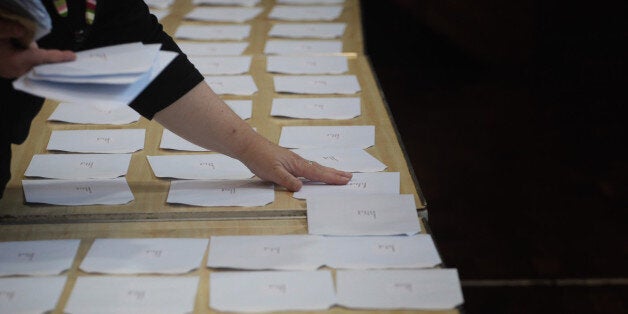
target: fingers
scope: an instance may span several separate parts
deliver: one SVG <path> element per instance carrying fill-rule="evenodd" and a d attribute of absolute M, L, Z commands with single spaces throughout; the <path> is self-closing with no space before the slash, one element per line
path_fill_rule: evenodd
<path fill-rule="evenodd" d="M 277 170 L 278 175 L 276 177 L 273 181 L 278 184 L 284 187 L 288 190 L 292 192 L 299 191 L 302 186 L 302 182 L 296 177 L 289 172 L 283 167 L 278 167 Z"/>
<path fill-rule="evenodd" d="M 16 78 L 26 73 L 33 67 L 41 64 L 48 63 L 66 62 L 74 60 L 77 56 L 71 51 L 49 50 L 35 48 L 37 47 L 32 45 L 31 47 L 25 50 L 11 50 L 3 54 L 3 55 L 7 54 L 6 61 L 0 67 L 0 76 L 7 78 Z M 1 49 L 7 50 L 11 48 L 5 46 Z"/>
<path fill-rule="evenodd" d="M 301 158 L 298 162 L 298 164 L 295 168 L 295 175 L 300 176 L 313 181 L 323 182 L 329 184 L 343 185 L 348 183 L 352 179 L 352 174 L 348 172 L 341 171 L 328 167 L 323 166 L 315 162 L 309 161 Z"/>

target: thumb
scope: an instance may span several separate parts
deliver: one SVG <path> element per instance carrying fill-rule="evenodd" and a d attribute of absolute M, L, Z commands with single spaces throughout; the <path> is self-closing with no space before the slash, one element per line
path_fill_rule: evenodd
<path fill-rule="evenodd" d="M 34 49 L 29 49 L 26 56 L 25 55 L 25 60 L 31 67 L 34 66 L 47 63 L 54 63 L 72 61 L 76 59 L 75 53 L 71 51 L 52 50 L 40 49 L 36 48 Z"/>

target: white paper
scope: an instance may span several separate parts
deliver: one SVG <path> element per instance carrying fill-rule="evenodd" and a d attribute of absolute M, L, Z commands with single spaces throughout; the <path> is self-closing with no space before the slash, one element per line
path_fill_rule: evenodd
<path fill-rule="evenodd" d="M 338 120 L 355 118 L 361 114 L 361 102 L 359 97 L 345 97 L 343 98 L 277 98 L 273 99 L 271 110 L 271 115 L 305 119 L 334 119 Z"/>
<path fill-rule="evenodd" d="M 345 0 L 277 0 L 277 3 L 282 4 L 300 5 L 307 4 L 341 4 L 345 2 Z"/>
<path fill-rule="evenodd" d="M 77 280 L 63 313 L 82 314 L 102 314 L 106 313 L 127 314 L 181 314 L 193 312 L 197 293 L 199 279 L 195 277 L 119 277 L 112 276 L 100 277 L 88 277 L 80 276 Z"/>
<path fill-rule="evenodd" d="M 37 241 L 22 241 L 0 242 L 0 276 L 21 275 L 57 275 L 67 270 L 71 267 L 79 245 L 81 240 L 41 240 Z M 2 298 L 0 293 L 0 300 Z"/>
<path fill-rule="evenodd" d="M 365 126 L 286 126 L 282 127 L 279 143 L 280 146 L 290 148 L 320 148 L 324 147 L 349 148 L 367 148 L 375 144 L 375 126 Z"/>
<path fill-rule="evenodd" d="M 279 93 L 312 94 L 354 94 L 360 91 L 361 88 L 357 78 L 355 75 L 309 75 L 305 76 L 273 76 L 274 81 L 275 91 Z"/>
<path fill-rule="evenodd" d="M 52 312 L 55 308 L 59 298 L 62 292 L 66 281 L 66 277 L 58 277 L 22 278 L 0 278 L 0 312 L 5 313 L 36 314 Z"/>
<path fill-rule="evenodd" d="M 312 40 L 303 41 L 289 40 L 267 40 L 264 50 L 264 54 L 290 55 L 307 54 L 337 53 L 341 53 L 343 45 L 341 40 L 328 40 L 324 41 L 320 40 L 316 41 Z"/>
<path fill-rule="evenodd" d="M 194 144 L 186 140 L 169 130 L 164 128 L 163 131 L 161 140 L 159 148 L 163 149 L 178 150 L 183 151 L 187 151 L 208 152 L 209 150 Z"/>
<path fill-rule="evenodd" d="M 257 86 L 254 81 L 251 75 L 237 75 L 235 76 L 205 76 L 205 81 L 216 94 L 222 95 L 226 94 L 239 95 L 249 96 L 257 92 L 258 90 Z"/>
<path fill-rule="evenodd" d="M 240 118 L 244 120 L 249 119 L 252 117 L 252 101 L 250 100 L 225 100 L 225 102 Z"/>
<path fill-rule="evenodd" d="M 325 251 L 327 256 L 326 265 L 333 268 L 354 269 L 384 269 L 407 268 L 430 268 L 442 263 L 434 244 L 430 235 L 423 234 L 419 234 L 414 236 L 380 236 L 358 237 L 325 237 L 326 248 Z"/>
<path fill-rule="evenodd" d="M 227 179 L 247 179 L 255 176 L 243 163 L 238 160 L 222 154 L 195 154 L 193 155 L 177 155 L 147 156 L 150 165 L 156 177 L 165 178 L 190 179 L 218 180 Z"/>
<path fill-rule="evenodd" d="M 328 309 L 335 302 L 334 286 L 330 271 L 264 271 L 260 272 L 210 272 L 210 307 L 215 310 L 222 311 L 254 312 L 267 311 L 323 310 Z"/>
<path fill-rule="evenodd" d="M 195 56 L 189 58 L 190 62 L 203 74 L 210 75 L 230 75 L 248 73 L 251 63 L 251 56 L 217 57 Z"/>
<path fill-rule="evenodd" d="M 25 176 L 30 177 L 38 177 L 54 179 L 111 179 L 126 175 L 132 155 L 130 154 L 35 154 L 25 172 Z"/>
<path fill-rule="evenodd" d="M 88 99 L 91 105 L 114 106 L 126 106 L 138 96 L 150 83 L 177 55 L 177 53 L 166 51 L 160 51 L 156 62 L 152 68 L 142 76 L 142 78 L 133 84 L 125 85 L 97 84 L 79 84 L 59 83 L 29 80 L 25 75 L 14 81 L 13 85 L 15 89 L 39 96 L 65 102 L 81 103 Z"/>
<path fill-rule="evenodd" d="M 157 8 L 164 9 L 169 7 L 173 4 L 175 0 L 145 0 L 145 3 L 151 8 Z"/>
<path fill-rule="evenodd" d="M 241 55 L 245 51 L 249 44 L 248 42 L 239 42 L 217 43 L 187 42 L 177 42 L 177 44 L 184 53 L 189 56 L 200 56 L 233 55 Z"/>
<path fill-rule="evenodd" d="M 211 8 L 197 7 L 184 16 L 185 19 L 215 22 L 229 22 L 242 23 L 251 20 L 260 14 L 263 10 L 263 8 L 257 7 L 244 8 L 240 7 L 213 7 Z"/>
<path fill-rule="evenodd" d="M 255 179 L 248 180 L 172 180 L 167 200 L 168 203 L 175 203 L 199 206 L 264 206 L 274 201 L 274 184 Z"/>
<path fill-rule="evenodd" d="M 330 21 L 339 18 L 343 10 L 343 6 L 297 6 L 275 5 L 268 16 L 271 19 L 294 21 L 317 21 L 315 20 Z"/>
<path fill-rule="evenodd" d="M 136 239 L 96 239 L 81 264 L 80 269 L 86 272 L 95 273 L 118 274 L 183 274 L 195 270 L 200 266 L 209 242 L 209 239 L 179 238 L 138 238 Z"/>
<path fill-rule="evenodd" d="M 32 71 L 27 74 L 27 78 L 34 81 L 44 81 L 60 83 L 70 83 L 79 84 L 77 83 L 86 84 L 102 84 L 125 85 L 131 84 L 136 82 L 142 78 L 145 72 L 108 75 L 73 76 L 56 75 L 44 76 L 39 76 Z"/>
<path fill-rule="evenodd" d="M 308 160 L 313 161 L 325 166 L 344 171 L 351 172 L 377 172 L 385 170 L 387 166 L 362 149 L 356 148 L 311 148 L 309 149 L 294 149 L 293 152 Z"/>
<path fill-rule="evenodd" d="M 273 235 L 269 236 L 212 236 L 210 240 L 210 247 L 207 266 L 215 268 L 230 268 L 254 270 L 314 270 L 322 266 L 325 262 L 325 254 L 320 237 L 304 235 Z"/>
<path fill-rule="evenodd" d="M 317 235 L 358 236 L 383 235 L 413 235 L 419 233 L 421 229 L 413 195 L 409 194 L 364 194 L 351 197 L 344 195 L 321 195 L 307 198 L 307 211 L 308 233 Z"/>
<path fill-rule="evenodd" d="M 337 271 L 336 276 L 336 284 L 338 304 L 353 309 L 408 309 L 439 310 L 452 309 L 464 302 L 457 270 L 453 269 L 423 269 L 419 270 L 381 270 L 359 271 Z"/>
<path fill-rule="evenodd" d="M 398 172 L 378 172 L 374 173 L 354 173 L 352 178 L 347 185 L 329 185 L 318 182 L 306 181 L 300 191 L 294 193 L 293 197 L 301 199 L 307 199 L 311 197 L 323 195 L 340 195 L 350 197 L 358 197 L 356 194 L 362 195 L 367 194 L 399 194 L 400 184 L 400 177 Z"/>
<path fill-rule="evenodd" d="M 138 121 L 141 115 L 131 108 L 126 106 L 118 107 L 120 106 L 112 107 L 95 106 L 84 103 L 59 103 L 55 110 L 48 119 L 50 121 L 59 121 L 72 123 L 89 124 L 109 124 L 116 125 L 129 124 Z"/>
<path fill-rule="evenodd" d="M 181 38 L 199 40 L 242 40 L 250 36 L 251 25 L 180 25 L 176 31 L 174 37 Z"/>
<path fill-rule="evenodd" d="M 47 150 L 54 150 L 71 152 L 90 153 L 131 153 L 143 149 L 145 137 L 145 129 L 105 129 L 103 130 L 56 130 L 52 131 L 49 142 L 47 146 Z"/>
<path fill-rule="evenodd" d="M 26 202 L 31 203 L 41 203 L 57 205 L 119 205 L 128 203 L 134 199 L 133 195 L 124 177 L 114 179 L 74 180 L 59 180 L 53 179 L 31 180 L 22 180 Z"/>
<path fill-rule="evenodd" d="M 262 1 L 260 0 L 192 0 L 193 5 L 229 5 L 250 6 L 254 6 L 260 3 Z"/>
<path fill-rule="evenodd" d="M 144 45 L 141 43 L 130 43 L 93 49 L 76 52 L 76 58 L 74 61 L 58 63 L 49 63 L 35 66 L 32 71 L 39 76 L 51 76 L 82 77 L 138 73 L 143 73 L 148 71 L 152 67 L 159 52 L 161 45 L 157 44 Z"/>
<path fill-rule="evenodd" d="M 267 56 L 267 71 L 269 72 L 289 74 L 339 74 L 347 72 L 349 70 L 347 57 L 343 56 Z"/>
<path fill-rule="evenodd" d="M 346 28 L 346 23 L 279 23 L 272 26 L 269 32 L 269 36 L 273 37 L 292 38 L 314 38 L 329 39 L 342 37 Z"/>

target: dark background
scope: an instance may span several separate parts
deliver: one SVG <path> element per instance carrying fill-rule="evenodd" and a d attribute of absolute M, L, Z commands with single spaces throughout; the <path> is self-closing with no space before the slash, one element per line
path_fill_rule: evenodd
<path fill-rule="evenodd" d="M 428 203 L 429 223 L 446 265 L 459 269 L 468 313 L 628 313 L 628 188 L 628 118 L 627 113 L 628 1 L 565 2 L 512 0 L 507 2 L 436 0 L 409 1 L 395 0 L 362 0 L 366 48 L 412 164 Z"/>

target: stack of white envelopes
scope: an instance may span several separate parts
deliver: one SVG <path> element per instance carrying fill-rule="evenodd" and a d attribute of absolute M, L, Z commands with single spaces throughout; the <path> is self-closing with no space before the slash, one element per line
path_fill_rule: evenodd
<path fill-rule="evenodd" d="M 76 60 L 68 62 L 39 65 L 12 83 L 16 89 L 39 96 L 60 101 L 81 103 L 88 99 L 90 104 L 109 106 L 123 106 L 127 105 L 144 90 L 157 75 L 178 55 L 174 52 L 160 51 L 161 44 L 152 44 L 146 45 L 138 42 L 105 47 L 78 52 Z"/>

